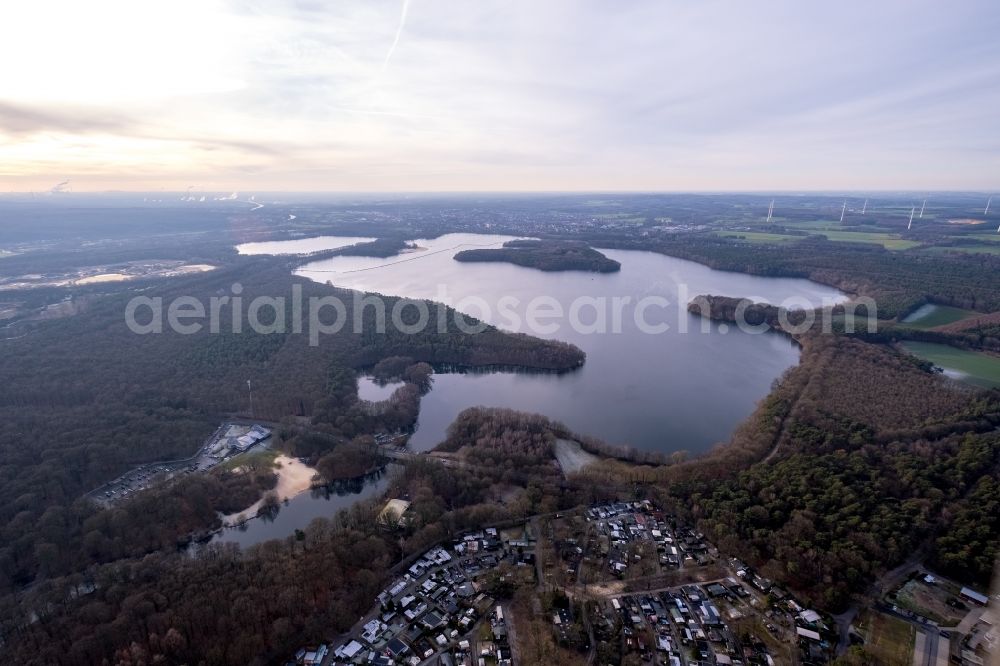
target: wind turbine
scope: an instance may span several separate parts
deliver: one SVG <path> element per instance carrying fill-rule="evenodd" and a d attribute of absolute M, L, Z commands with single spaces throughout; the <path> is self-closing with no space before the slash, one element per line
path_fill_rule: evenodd
<path fill-rule="evenodd" d="M 864 202 L 862 212 L 861 210 L 861 215 L 865 215 L 866 213 L 868 198 L 866 198 Z"/>
<path fill-rule="evenodd" d="M 251 380 L 247 378 L 247 383 L 250 400 L 251 418 L 254 418 L 255 416 L 253 401 L 252 389 L 251 384 Z"/>
<path fill-rule="evenodd" d="M 845 200 L 842 207 L 842 210 L 840 218 L 840 223 L 843 223 L 844 218 L 846 211 L 846 200 Z"/>
<path fill-rule="evenodd" d="M 919 219 L 922 219 L 926 203 L 926 197 L 923 201 L 921 209 L 919 215 Z"/>
<path fill-rule="evenodd" d="M 992 195 L 988 199 L 984 212 L 984 215 L 987 215 L 989 210 L 992 199 Z"/>
<path fill-rule="evenodd" d="M 915 206 L 911 208 L 911 213 L 909 218 L 909 222 L 907 228 L 908 231 L 912 228 L 912 224 L 915 212 Z"/>
<path fill-rule="evenodd" d="M 772 199 L 770 203 L 767 217 L 767 221 L 768 223 L 771 221 L 773 212 L 774 204 L 774 200 Z"/>

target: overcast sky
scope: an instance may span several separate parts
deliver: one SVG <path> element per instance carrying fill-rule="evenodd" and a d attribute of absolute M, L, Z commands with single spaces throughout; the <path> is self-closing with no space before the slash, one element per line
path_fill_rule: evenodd
<path fill-rule="evenodd" d="M 43 190 L 69 178 L 74 190 L 149 189 L 355 191 L 559 190 L 996 189 L 1000 179 L 1000 4 L 995 0 L 944 2 L 933 0 L 817 2 L 788 1 L 564 2 L 556 0 L 260 1 L 35 0 L 2 4 L 0 20 L 0 191 Z"/>

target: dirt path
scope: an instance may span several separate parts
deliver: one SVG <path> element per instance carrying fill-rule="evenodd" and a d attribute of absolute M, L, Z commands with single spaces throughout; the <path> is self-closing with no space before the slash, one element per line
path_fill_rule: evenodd
<path fill-rule="evenodd" d="M 805 385 L 795 399 L 795 402 L 789 407 L 788 412 L 782 419 L 774 438 L 772 448 L 768 454 L 762 459 L 761 463 L 765 464 L 770 463 L 779 451 L 788 420 L 792 415 L 794 410 L 803 396 L 807 394 L 815 378 L 819 373 L 814 371 L 808 377 Z"/>

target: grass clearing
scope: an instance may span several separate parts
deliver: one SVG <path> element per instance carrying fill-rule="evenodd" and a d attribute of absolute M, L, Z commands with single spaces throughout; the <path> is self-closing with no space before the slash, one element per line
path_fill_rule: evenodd
<path fill-rule="evenodd" d="M 891 250 L 904 250 L 919 246 L 919 242 L 899 238 L 891 234 L 876 232 L 860 232 L 824 229 L 809 230 L 825 236 L 830 240 L 837 242 L 852 242 L 878 244 Z M 726 232 L 716 232 L 721 236 L 759 243 L 792 242 L 804 239 L 806 236 L 760 232 L 748 232 L 728 231 Z"/>
<path fill-rule="evenodd" d="M 268 448 L 256 447 L 255 449 L 242 454 L 237 455 L 219 464 L 216 468 L 227 471 L 231 471 L 242 467 L 260 469 L 265 469 L 275 466 L 275 460 L 279 452 Z"/>
<path fill-rule="evenodd" d="M 947 604 L 948 600 L 957 598 L 960 588 L 952 583 L 941 580 L 933 585 L 927 584 L 921 579 L 907 581 L 896 593 L 896 604 L 901 607 L 933 620 L 943 626 L 956 626 L 965 616 L 967 612 L 952 607 Z"/>
<path fill-rule="evenodd" d="M 501 538 L 506 541 L 515 540 L 525 540 L 526 538 L 525 530 L 523 526 L 515 526 L 515 527 L 504 529 L 500 531 Z"/>
<path fill-rule="evenodd" d="M 857 625 L 865 639 L 865 649 L 874 658 L 876 663 L 888 666 L 908 666 L 912 663 L 916 632 L 913 626 L 902 620 L 871 610 L 866 610 L 858 618 Z"/>
<path fill-rule="evenodd" d="M 807 220 L 792 220 L 776 216 L 772 217 L 772 224 L 792 229 L 798 229 L 810 232 L 815 232 L 827 229 L 836 229 L 840 226 L 839 222 L 821 219 Z"/>
<path fill-rule="evenodd" d="M 919 308 L 902 320 L 902 324 L 910 328 L 925 330 L 952 323 L 981 314 L 976 312 L 956 307 L 931 304 L 927 304 Z"/>
<path fill-rule="evenodd" d="M 984 353 L 960 349 L 941 344 L 908 341 L 901 344 L 907 351 L 920 358 L 927 360 L 944 369 L 947 374 L 961 381 L 984 388 L 1000 387 L 1000 357 Z"/>
<path fill-rule="evenodd" d="M 880 244 L 889 249 L 897 250 L 908 249 L 918 246 L 920 242 L 901 239 L 894 235 L 886 233 L 870 232 L 838 231 L 823 231 L 822 234 L 832 241 L 872 243 L 873 244 Z"/>
<path fill-rule="evenodd" d="M 801 240 L 805 236 L 799 236 L 759 232 L 717 232 L 720 236 L 749 242 L 760 243 L 789 242 L 787 241 Z"/>
<path fill-rule="evenodd" d="M 487 641 L 491 641 L 493 636 L 492 631 L 491 624 L 487 621 L 481 623 L 478 629 L 477 636 L 479 641 L 483 642 Z"/>

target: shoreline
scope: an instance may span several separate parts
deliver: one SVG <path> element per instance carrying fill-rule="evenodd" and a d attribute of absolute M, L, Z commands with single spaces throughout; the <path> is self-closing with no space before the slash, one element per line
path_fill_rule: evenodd
<path fill-rule="evenodd" d="M 271 490 L 265 492 L 263 496 L 254 503 L 242 511 L 222 516 L 223 527 L 232 527 L 237 526 L 256 516 L 267 494 L 273 492 L 278 498 L 279 502 L 290 500 L 313 487 L 313 479 L 318 473 L 315 469 L 290 456 L 280 454 L 275 457 L 274 461 L 278 480 L 276 486 Z"/>

